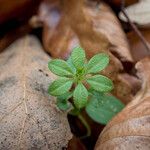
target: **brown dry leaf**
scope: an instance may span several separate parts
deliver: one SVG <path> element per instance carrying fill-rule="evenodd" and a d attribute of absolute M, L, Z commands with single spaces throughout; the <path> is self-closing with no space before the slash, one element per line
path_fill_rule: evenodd
<path fill-rule="evenodd" d="M 132 31 L 127 34 L 127 38 L 128 38 L 131 49 L 131 53 L 135 62 L 139 61 L 140 60 L 149 55 L 150 55 L 150 53 L 146 48 L 140 39 L 134 31 Z M 150 43 L 150 28 L 146 28 L 148 29 L 140 29 L 140 31 L 148 43 Z"/>
<path fill-rule="evenodd" d="M 68 150 L 86 150 L 85 146 L 83 144 L 80 139 L 74 136 L 73 137 L 69 142 L 67 149 Z"/>
<path fill-rule="evenodd" d="M 54 97 L 49 96 L 47 90 L 48 86 L 55 77 L 48 69 L 47 64 L 50 58 L 42 51 L 42 48 L 36 38 L 31 36 L 28 36 L 17 41 L 8 48 L 5 52 L 1 53 L 0 58 L 0 123 L 0 149 L 2 150 L 6 149 L 11 150 L 24 149 L 22 150 L 33 149 L 56 150 L 61 149 L 67 147 L 68 142 L 72 137 L 67 119 L 66 113 L 57 110 Z"/>
<path fill-rule="evenodd" d="M 112 119 L 112 121 L 105 127 L 98 140 L 96 145 L 95 150 L 138 150 L 136 149 L 145 150 L 149 150 L 150 148 L 150 96 L 150 57 L 147 57 L 136 64 L 136 68 L 138 71 L 138 76 L 141 78 L 142 82 L 142 87 L 138 94 L 135 97 L 125 108 L 125 109 Z"/>
<path fill-rule="evenodd" d="M 41 0 L 32 1 L 30 0 L 11 0 L 13 1 L 7 0 L 0 0 L 0 24 L 2 24 L 10 20 L 16 20 L 21 21 L 25 20 L 30 17 L 34 12 L 35 14 L 35 11 L 37 8 Z"/>
<path fill-rule="evenodd" d="M 126 8 L 125 9 L 125 10 L 132 22 L 133 22 L 140 26 L 145 27 L 150 27 L 150 1 L 148 0 L 139 0 L 139 2 L 135 4 L 131 5 Z M 119 14 L 120 19 L 121 19 L 126 22 L 128 22 L 127 19 L 121 11 Z"/>
<path fill-rule="evenodd" d="M 66 18 L 60 7 L 60 5 L 59 1 L 54 1 L 48 0 L 50 1 L 45 1 L 41 3 L 39 10 L 39 15 L 32 18 L 31 21 L 31 25 L 34 27 L 43 25 L 43 33 L 42 37 L 43 45 L 46 51 L 48 51 L 51 55 L 52 57 L 56 58 L 60 58 L 64 59 L 68 58 L 69 55 L 71 51 L 75 46 L 79 45 L 79 41 L 77 37 L 70 27 L 66 20 Z"/>
<path fill-rule="evenodd" d="M 90 57 L 94 55 L 96 53 L 101 52 L 108 51 L 108 49 L 114 52 L 116 56 L 120 58 L 123 61 L 132 61 L 132 58 L 129 49 L 126 37 L 123 31 L 122 30 L 120 25 L 117 19 L 112 11 L 109 6 L 103 3 L 97 4 L 96 4 L 92 2 L 88 3 L 83 0 L 71 0 L 68 2 L 67 0 L 63 0 L 63 9 L 66 14 L 69 23 L 71 27 L 77 35 L 83 48 L 87 51 L 87 55 Z"/>
<path fill-rule="evenodd" d="M 116 8 L 114 9 L 120 9 L 122 0 L 103 0 L 108 3 L 112 6 Z M 125 0 L 125 6 L 128 6 L 133 4 L 139 1 L 137 0 Z"/>
<path fill-rule="evenodd" d="M 5 34 L 3 35 L 5 36 L 0 37 L 0 53 L 2 51 L 7 47 L 14 41 L 20 37 L 30 32 L 31 30 L 31 26 L 30 28 L 29 24 L 25 24 L 22 26 L 20 26 L 14 29 L 13 29 Z M 18 34 L 15 34 L 16 33 Z"/>

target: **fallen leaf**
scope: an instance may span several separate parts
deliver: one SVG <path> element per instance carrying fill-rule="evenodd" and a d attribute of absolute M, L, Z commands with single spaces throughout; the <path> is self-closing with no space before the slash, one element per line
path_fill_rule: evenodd
<path fill-rule="evenodd" d="M 23 25 L 18 27 L 14 29 L 13 29 L 10 31 L 4 34 L 4 36 L 0 37 L 0 53 L 2 51 L 7 47 L 14 41 L 20 37 L 30 32 L 31 30 L 31 26 L 30 28 L 29 24 L 25 24 Z M 16 34 L 13 33 L 18 33 Z"/>
<path fill-rule="evenodd" d="M 46 51 L 51 54 L 52 57 L 57 58 L 67 59 L 69 57 L 71 50 L 75 47 L 79 45 L 79 41 L 77 37 L 67 22 L 66 17 L 61 9 L 59 1 L 45 1 L 43 2 L 42 2 L 39 8 L 39 11 L 38 16 L 33 17 L 31 21 L 33 27 L 43 26 L 43 30 L 42 37 L 43 45 Z"/>
<path fill-rule="evenodd" d="M 127 7 L 126 9 L 125 7 L 125 10 L 132 22 L 136 23 L 138 25 L 144 27 L 150 27 L 150 1 L 148 0 L 141 0 L 137 3 Z M 121 11 L 119 14 L 119 18 L 124 21 L 127 22 L 127 20 L 123 13 Z"/>
<path fill-rule="evenodd" d="M 30 0 L 12 0 L 14 1 L 6 0 L 0 0 L 0 25 L 8 21 L 13 20 L 13 21 L 16 20 L 21 21 L 25 20 L 30 17 L 34 12 L 35 14 L 35 11 L 37 8 L 41 0 L 32 1 Z M 27 10 L 29 11 L 26 11 Z"/>
<path fill-rule="evenodd" d="M 36 38 L 31 36 L 27 36 L 17 41 L 8 48 L 7 50 L 0 54 L 0 113 L 0 149 L 24 149 L 22 150 L 31 149 L 43 149 L 45 150 L 52 149 L 52 150 L 65 148 L 72 137 L 67 119 L 66 113 L 60 111 L 56 108 L 55 101 L 56 101 L 54 97 L 49 96 L 47 90 L 49 85 L 55 77 L 48 69 L 47 64 L 50 58 L 42 50 L 42 48 Z"/>
<path fill-rule="evenodd" d="M 150 96 L 150 57 L 147 57 L 140 61 L 136 64 L 136 68 L 138 72 L 137 74 L 142 81 L 142 87 L 140 91 L 139 92 L 129 104 L 124 108 L 122 112 L 121 112 L 116 116 L 110 122 L 104 129 L 99 137 L 95 147 L 95 150 L 112 150 L 116 149 L 123 150 L 135 150 L 139 149 L 144 150 L 149 150 L 150 148 L 150 100 L 149 102 Z"/>
<path fill-rule="evenodd" d="M 63 4 L 62 5 L 63 9 L 66 14 L 69 23 L 74 32 L 76 33 L 78 37 L 82 47 L 86 50 L 88 56 L 90 57 L 99 52 L 106 52 L 109 50 L 115 54 L 120 60 L 125 61 L 132 61 L 132 57 L 130 53 L 127 41 L 125 34 L 121 28 L 121 26 L 118 21 L 113 12 L 112 11 L 109 6 L 102 2 L 98 4 L 92 3 L 94 2 L 86 3 L 85 4 L 84 0 L 71 0 L 68 2 L 67 0 L 63 0 Z M 72 17 L 73 19 L 75 21 L 72 21 Z"/>
<path fill-rule="evenodd" d="M 120 9 L 122 0 L 103 0 L 106 2 L 110 4 L 110 5 L 115 7 L 116 8 Z M 125 0 L 125 6 L 128 6 L 133 4 L 139 1 L 137 0 Z"/>
<path fill-rule="evenodd" d="M 83 144 L 80 139 L 74 136 L 73 137 L 69 142 L 67 150 L 86 150 L 85 146 Z"/>
<path fill-rule="evenodd" d="M 130 31 L 132 32 L 127 33 L 127 37 L 131 48 L 131 53 L 135 62 L 136 62 L 140 60 L 149 55 L 150 55 L 150 50 L 149 52 L 143 44 L 141 40 L 134 31 Z M 150 29 L 148 28 L 146 29 L 140 29 L 140 31 L 147 42 L 150 43 Z"/>

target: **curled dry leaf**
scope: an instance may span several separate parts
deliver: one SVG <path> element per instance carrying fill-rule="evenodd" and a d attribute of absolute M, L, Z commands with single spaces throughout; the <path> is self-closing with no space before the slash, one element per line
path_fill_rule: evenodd
<path fill-rule="evenodd" d="M 32 1 L 30 0 L 12 0 L 14 1 L 6 0 L 0 0 L 0 24 L 2 24 L 10 20 L 18 20 L 22 21 L 27 19 L 34 13 L 38 6 L 41 0 Z M 26 11 L 27 10 L 29 11 Z"/>
<path fill-rule="evenodd" d="M 55 108 L 55 101 L 54 97 L 49 96 L 47 91 L 49 83 L 56 77 L 48 70 L 47 63 L 50 58 L 40 49 L 42 49 L 38 41 L 35 37 L 28 36 L 28 37 L 21 39 L 17 41 L 8 48 L 5 52 L 1 53 L 0 58 L 0 117 L 0 149 L 2 150 L 6 149 L 10 150 L 14 149 L 42 149 L 46 150 L 51 149 L 53 150 L 60 149 L 67 147 L 68 142 L 72 137 L 67 119 L 66 113 L 61 112 Z"/>
<path fill-rule="evenodd" d="M 131 49 L 131 53 L 135 62 L 136 62 L 142 59 L 150 54 L 150 51 L 147 50 L 145 46 L 137 35 L 134 31 L 132 31 L 127 34 L 127 38 L 128 38 Z M 140 31 L 144 37 L 147 42 L 150 43 L 150 28 L 146 28 L 148 29 L 140 29 Z"/>
<path fill-rule="evenodd" d="M 0 37 L 0 53 L 2 51 L 14 41 L 18 38 L 30 32 L 31 30 L 31 26 L 30 28 L 29 24 L 24 24 L 26 25 L 21 26 L 11 30 L 12 31 L 7 32 L 3 37 Z M 18 34 L 13 34 L 16 33 Z"/>
<path fill-rule="evenodd" d="M 66 14 L 69 23 L 71 27 L 77 35 L 83 48 L 86 50 L 90 57 L 94 55 L 93 54 L 104 51 L 108 51 L 108 49 L 112 51 L 123 61 L 132 61 L 132 58 L 129 49 L 125 34 L 122 30 L 120 25 L 117 19 L 112 11 L 109 6 L 104 3 L 102 3 L 96 4 L 92 2 L 88 3 L 83 0 L 71 0 L 68 2 L 67 0 L 63 0 L 63 9 Z M 75 21 L 72 21 L 72 17 L 73 19 Z"/>
<path fill-rule="evenodd" d="M 142 87 L 138 94 L 135 97 L 125 108 L 125 109 L 112 119 L 109 124 L 105 127 L 98 140 L 96 145 L 95 150 L 112 150 L 116 149 L 121 150 L 135 150 L 139 149 L 144 150 L 149 150 L 150 148 L 150 96 L 150 57 L 147 57 L 142 60 L 136 64 L 136 67 L 138 71 L 138 76 L 141 78 L 142 82 Z"/>
<path fill-rule="evenodd" d="M 85 146 L 83 144 L 80 139 L 74 136 L 73 137 L 69 142 L 67 149 L 68 150 L 86 150 Z"/>
<path fill-rule="evenodd" d="M 125 7 L 125 10 L 131 20 L 132 21 L 134 22 L 138 25 L 144 27 L 150 27 L 150 1 L 148 0 L 139 0 L 139 2 L 130 6 L 129 5 L 126 9 Z M 127 19 L 121 11 L 119 14 L 120 19 L 121 19 L 126 22 L 127 22 Z"/>
<path fill-rule="evenodd" d="M 77 37 L 67 22 L 66 17 L 62 11 L 61 7 L 60 9 L 60 3 L 59 5 L 58 1 L 44 1 L 46 2 L 42 2 L 39 9 L 39 16 L 37 16 L 37 20 L 39 20 L 35 22 L 41 22 L 43 25 L 43 34 L 42 38 L 44 47 L 51 55 L 51 56 L 56 58 L 60 58 L 67 59 L 71 51 L 75 46 L 79 45 L 79 42 Z"/>

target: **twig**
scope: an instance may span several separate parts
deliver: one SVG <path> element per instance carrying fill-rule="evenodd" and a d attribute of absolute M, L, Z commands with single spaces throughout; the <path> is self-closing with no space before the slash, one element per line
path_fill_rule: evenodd
<path fill-rule="evenodd" d="M 125 0 L 122 0 L 121 3 L 121 10 L 124 15 L 132 28 L 139 37 L 141 40 L 147 51 L 148 52 L 150 52 L 150 48 L 149 44 L 144 37 L 137 27 L 130 19 L 124 8 L 125 4 Z"/>

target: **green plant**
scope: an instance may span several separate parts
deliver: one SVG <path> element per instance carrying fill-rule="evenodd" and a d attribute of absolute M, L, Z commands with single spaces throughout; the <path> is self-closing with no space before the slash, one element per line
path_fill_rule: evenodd
<path fill-rule="evenodd" d="M 82 109 L 84 108 L 89 116 L 95 121 L 99 123 L 105 124 L 116 114 L 121 110 L 124 106 L 120 101 L 110 94 L 108 94 L 113 88 L 113 84 L 111 80 L 104 76 L 98 73 L 103 70 L 109 63 L 109 58 L 107 54 L 102 53 L 94 56 L 87 62 L 84 50 L 80 47 L 74 48 L 70 57 L 67 61 L 56 59 L 51 60 L 48 64 L 48 68 L 56 75 L 60 76 L 60 78 L 54 81 L 49 87 L 49 94 L 57 97 L 57 106 L 62 110 L 72 110 L 68 113 L 78 116 L 80 120 L 84 123 L 88 131 L 89 136 L 90 132 L 88 125 L 84 119 L 81 114 Z"/>

